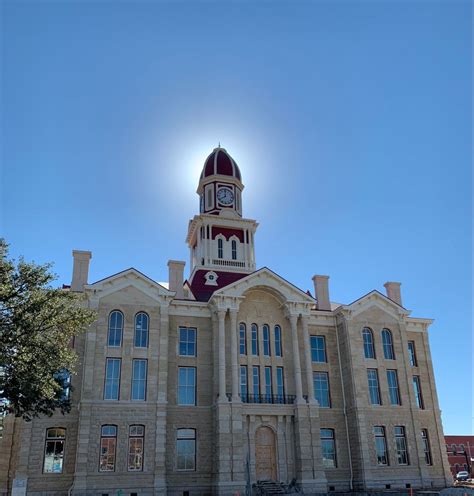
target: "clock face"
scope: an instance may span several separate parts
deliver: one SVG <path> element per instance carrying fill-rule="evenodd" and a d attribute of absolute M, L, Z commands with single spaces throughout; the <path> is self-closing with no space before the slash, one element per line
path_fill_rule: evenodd
<path fill-rule="evenodd" d="M 231 189 L 225 187 L 221 187 L 217 192 L 217 198 L 219 202 L 223 205 L 230 205 L 233 203 L 234 199 L 234 195 Z"/>

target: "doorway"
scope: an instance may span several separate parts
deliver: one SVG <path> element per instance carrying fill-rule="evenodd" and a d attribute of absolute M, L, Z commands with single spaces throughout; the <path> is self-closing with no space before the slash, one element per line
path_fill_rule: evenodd
<path fill-rule="evenodd" d="M 275 434 L 271 428 L 263 426 L 257 429 L 255 437 L 256 463 L 256 480 L 277 480 L 276 459 L 276 443 Z"/>

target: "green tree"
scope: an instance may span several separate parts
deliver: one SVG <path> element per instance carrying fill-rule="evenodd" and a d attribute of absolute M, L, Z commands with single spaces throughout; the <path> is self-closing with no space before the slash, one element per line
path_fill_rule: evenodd
<path fill-rule="evenodd" d="M 3 399 L 0 405 L 0 411 L 12 413 L 27 420 L 43 414 L 50 415 L 57 409 L 64 413 L 69 412 L 71 407 L 69 395 L 65 394 L 67 372 L 73 373 L 77 356 L 71 345 L 73 337 L 84 331 L 95 319 L 95 313 L 85 307 L 82 295 L 59 288 L 52 287 L 51 283 L 57 278 L 51 271 L 51 264 L 40 265 L 25 262 L 21 257 L 18 262 L 8 257 L 8 245 L 5 240 L 0 238 L 0 395 Z"/>

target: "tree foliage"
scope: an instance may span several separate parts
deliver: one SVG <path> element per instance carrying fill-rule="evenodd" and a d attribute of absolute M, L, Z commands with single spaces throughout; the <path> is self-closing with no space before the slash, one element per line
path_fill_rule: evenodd
<path fill-rule="evenodd" d="M 34 263 L 29 263 L 20 258 L 18 262 L 8 257 L 8 246 L 4 239 L 0 239 L 0 366 L 2 370 L 0 377 L 0 394 L 3 398 L 1 408 L 27 420 L 42 414 L 51 415 L 57 409 L 64 413 L 69 412 L 71 407 L 70 399 L 64 393 L 64 383 L 59 372 L 67 370 L 73 373 L 77 357 L 71 345 L 73 337 L 84 331 L 95 320 L 95 313 L 86 308 L 81 295 L 59 288 L 55 288 L 50 284 L 57 278 L 51 271 L 51 264 L 38 265 Z"/>

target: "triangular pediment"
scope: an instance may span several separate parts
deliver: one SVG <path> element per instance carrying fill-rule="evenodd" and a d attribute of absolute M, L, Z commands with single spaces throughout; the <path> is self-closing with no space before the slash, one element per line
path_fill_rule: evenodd
<path fill-rule="evenodd" d="M 94 295 L 99 298 L 103 298 L 111 294 L 131 287 L 143 293 L 153 300 L 159 302 L 165 299 L 170 300 L 176 294 L 170 291 L 160 284 L 134 268 L 130 268 L 123 271 L 100 280 L 94 283 L 85 286 L 85 291 L 90 295 Z"/>
<path fill-rule="evenodd" d="M 352 317 L 355 317 L 360 314 L 364 313 L 373 313 L 375 316 L 388 315 L 397 320 L 403 316 L 408 316 L 411 312 L 376 290 L 375 289 L 362 297 L 347 305 L 342 305 L 335 310 L 336 314 L 339 311 L 349 311 Z"/>
<path fill-rule="evenodd" d="M 315 305 L 315 300 L 309 295 L 266 267 L 264 267 L 214 292 L 211 300 L 216 297 L 222 296 L 231 297 L 242 297 L 248 291 L 252 289 L 260 289 L 270 291 L 276 295 L 282 301 L 288 301 Z"/>

